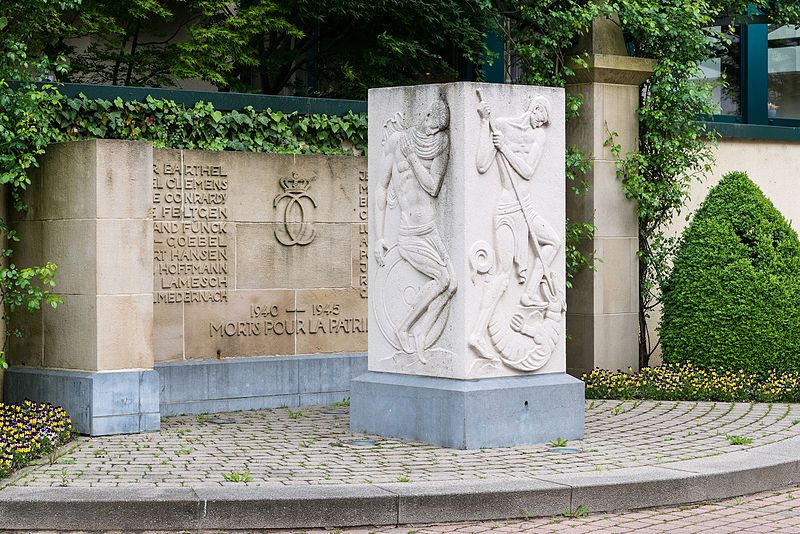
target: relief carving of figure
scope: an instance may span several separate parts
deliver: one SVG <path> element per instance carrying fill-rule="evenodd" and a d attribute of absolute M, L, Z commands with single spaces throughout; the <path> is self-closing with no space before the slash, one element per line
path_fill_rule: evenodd
<path fill-rule="evenodd" d="M 490 108 L 478 92 L 479 102 L 480 131 L 476 162 L 479 173 L 484 174 L 496 165 L 501 185 L 501 193 L 495 209 L 493 250 L 483 250 L 480 246 L 473 254 L 480 254 L 480 261 L 484 266 L 478 273 L 486 277 L 476 323 L 469 340 L 470 346 L 482 357 L 525 371 L 537 370 L 548 361 L 559 339 L 559 326 L 566 308 L 563 293 L 554 280 L 553 263 L 562 244 L 557 233 L 543 216 L 533 209 L 526 184 L 533 179 L 544 150 L 546 139 L 545 127 L 549 124 L 550 102 L 544 97 L 534 98 L 522 116 L 507 118 L 494 118 Z M 498 305 L 508 290 L 512 277 L 521 288 L 511 315 L 498 313 Z"/>
<path fill-rule="evenodd" d="M 387 255 L 399 253 L 398 261 L 404 261 L 425 280 L 419 287 L 409 288 L 412 296 L 406 302 L 408 309 L 398 323 L 392 325 L 394 332 L 386 338 L 394 337 L 402 352 L 415 355 L 422 363 L 426 363 L 426 351 L 441 333 L 440 320 L 457 288 L 452 263 L 436 226 L 436 198 L 441 190 L 449 159 L 449 107 L 443 99 L 437 99 L 419 124 L 406 128 L 399 113 L 385 124 L 383 146 L 387 167 L 376 191 L 376 237 L 375 258 L 380 268 L 387 269 Z M 398 206 L 400 213 L 398 242 L 390 248 L 385 239 L 384 232 L 387 208 Z"/>

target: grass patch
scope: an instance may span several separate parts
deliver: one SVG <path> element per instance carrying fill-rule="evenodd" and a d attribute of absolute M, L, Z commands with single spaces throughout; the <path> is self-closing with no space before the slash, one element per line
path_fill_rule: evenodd
<path fill-rule="evenodd" d="M 747 445 L 752 443 L 753 439 L 745 436 L 741 436 L 726 434 L 725 438 L 726 438 L 728 442 L 732 445 Z"/>

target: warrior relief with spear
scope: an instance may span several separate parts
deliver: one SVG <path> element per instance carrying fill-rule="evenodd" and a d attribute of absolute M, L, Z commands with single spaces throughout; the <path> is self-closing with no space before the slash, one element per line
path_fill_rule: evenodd
<path fill-rule="evenodd" d="M 484 256 L 493 259 L 493 264 L 483 272 L 487 275 L 476 322 L 469 341 L 471 346 L 484 358 L 502 362 L 515 369 L 529 371 L 542 367 L 550 357 L 560 336 L 560 323 L 566 307 L 562 292 L 554 280 L 552 265 L 562 244 L 557 233 L 545 219 L 533 209 L 525 184 L 532 180 L 543 153 L 546 139 L 545 126 L 549 124 L 550 104 L 545 97 L 535 97 L 521 117 L 495 118 L 478 89 L 480 126 L 477 166 L 479 174 L 485 174 L 496 164 L 499 173 L 501 192 L 494 215 L 494 251 L 481 251 Z M 512 315 L 498 313 L 498 305 L 508 289 L 513 274 L 523 289 Z"/>

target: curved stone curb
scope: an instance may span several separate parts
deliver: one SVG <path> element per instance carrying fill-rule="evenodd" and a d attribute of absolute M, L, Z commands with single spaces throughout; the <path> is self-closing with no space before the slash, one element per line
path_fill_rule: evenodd
<path fill-rule="evenodd" d="M 99 487 L 91 488 L 51 488 L 7 487 L 0 492 L 0 529 L 40 530 L 163 530 L 299 528 L 418 524 L 436 522 L 489 520 L 556 515 L 584 505 L 590 513 L 682 504 L 720 499 L 786 487 L 800 483 L 800 440 L 800 436 L 768 445 L 699 459 L 646 467 L 626 468 L 589 474 L 557 474 L 523 480 L 517 479 L 462 482 L 311 486 L 198 486 L 182 488 Z"/>

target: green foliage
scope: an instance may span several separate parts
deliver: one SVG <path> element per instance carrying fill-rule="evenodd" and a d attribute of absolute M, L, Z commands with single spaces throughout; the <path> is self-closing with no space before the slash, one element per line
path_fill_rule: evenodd
<path fill-rule="evenodd" d="M 702 369 L 688 363 L 683 365 L 667 364 L 662 366 L 642 368 L 640 372 L 633 372 L 631 368 L 627 372 L 596 369 L 581 377 L 586 386 L 586 399 L 647 400 L 745 402 L 768 402 L 795 403 L 800 401 L 800 371 L 785 372 L 773 371 L 763 374 L 754 374 L 743 371 L 726 371 L 714 369 Z"/>
<path fill-rule="evenodd" d="M 497 2 L 500 12 L 512 22 L 505 29 L 511 42 L 518 65 L 522 70 L 522 82 L 537 85 L 556 86 L 563 87 L 570 76 L 574 74 L 572 67 L 577 59 L 578 64 L 583 64 L 582 58 L 572 58 L 572 62 L 568 61 L 568 52 L 582 34 L 586 33 L 593 19 L 608 12 L 608 7 L 605 2 L 565 0 L 511 0 L 507 2 Z"/>
<path fill-rule="evenodd" d="M 249 469 L 243 472 L 232 471 L 230 472 L 222 472 L 221 475 L 225 481 L 229 482 L 238 483 L 246 483 L 251 482 L 253 478 Z"/>
<path fill-rule="evenodd" d="M 637 202 L 639 225 L 640 342 L 640 366 L 646 366 L 657 347 L 649 340 L 647 322 L 651 313 L 660 303 L 661 292 L 669 274 L 676 241 L 665 234 L 675 217 L 688 201 L 691 182 L 704 176 L 710 171 L 716 134 L 705 130 L 696 118 L 718 112 L 712 96 L 713 85 L 695 80 L 699 73 L 698 64 L 719 54 L 719 48 L 726 45 L 728 28 L 717 29 L 713 27 L 715 19 L 725 17 L 735 19 L 748 13 L 748 3 L 775 20 L 800 22 L 800 13 L 796 4 L 734 0 L 715 1 L 705 0 L 614 0 L 608 4 L 619 16 L 627 37 L 637 55 L 657 59 L 655 71 L 643 87 L 639 116 L 640 135 L 638 153 L 625 155 L 618 168 L 625 194 Z"/>
<path fill-rule="evenodd" d="M 753 440 L 752 438 L 744 436 L 726 434 L 725 437 L 728 442 L 732 445 L 747 445 L 752 444 Z"/>
<path fill-rule="evenodd" d="M 349 113 L 343 116 L 289 113 L 268 110 L 256 111 L 251 107 L 227 112 L 216 110 L 211 104 L 200 102 L 189 108 L 170 100 L 147 98 L 144 102 L 115 100 L 93 100 L 81 95 L 77 98 L 67 99 L 55 114 L 53 126 L 68 140 L 96 138 L 152 141 L 158 148 L 173 148 L 262 152 L 341 154 L 365 153 L 367 142 L 367 115 Z"/>
<path fill-rule="evenodd" d="M 14 470 L 21 468 L 43 455 L 49 454 L 72 439 L 72 424 L 64 409 L 46 404 L 37 404 L 27 400 L 21 404 L 0 404 L 0 479 L 6 477 Z M 50 463 L 54 463 L 55 457 Z"/>
<path fill-rule="evenodd" d="M 17 209 L 23 208 L 22 193 L 30 183 L 27 172 L 38 165 L 37 160 L 48 144 L 61 139 L 61 134 L 51 125 L 62 99 L 48 87 L 39 88 L 31 82 L 63 69 L 63 64 L 49 59 L 44 54 L 47 40 L 41 37 L 62 30 L 63 26 L 60 16 L 62 11 L 77 6 L 76 1 L 32 0 L 28 2 L 5 2 L 0 17 L 0 185 L 6 185 Z M 20 309 L 37 312 L 43 305 L 55 306 L 62 300 L 52 293 L 56 266 L 51 263 L 42 266 L 20 267 L 13 262 L 11 247 L 3 245 L 0 250 L 0 303 L 5 334 L 0 353 L 0 368 L 6 368 L 5 346 L 9 336 L 20 334 L 10 328 L 11 314 Z M 0 219 L 0 243 L 17 242 L 17 235 Z M 20 81 L 18 87 L 11 89 L 8 80 Z"/>
<path fill-rule="evenodd" d="M 690 361 L 699 367 L 763 372 L 770 369 L 785 370 L 800 370 L 800 241 L 790 225 L 754 183 L 743 173 L 734 172 L 727 175 L 710 192 L 681 238 L 671 274 L 663 289 L 663 315 L 660 328 L 664 361 L 673 363 Z"/>
<path fill-rule="evenodd" d="M 303 83 L 293 87 L 296 76 L 309 69 L 317 74 L 316 93 L 363 98 L 368 87 L 417 83 L 424 79 L 453 79 L 457 73 L 451 55 L 479 64 L 484 50 L 483 35 L 491 10 L 487 1 L 437 0 L 280 0 L 183 0 L 179 3 L 166 0 L 87 0 L 76 14 L 69 29 L 51 37 L 69 57 L 72 70 L 59 81 L 84 81 L 129 85 L 173 85 L 180 78 L 201 78 L 223 89 L 252 90 L 274 94 L 286 91 L 304 93 Z M 83 51 L 65 46 L 65 37 L 90 36 L 90 45 Z"/>

